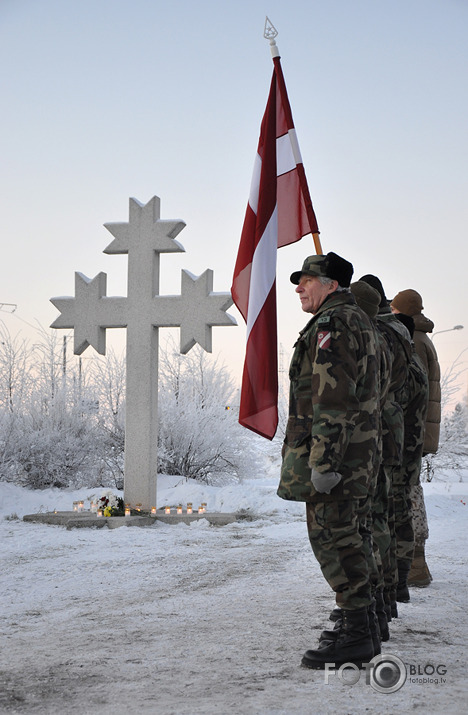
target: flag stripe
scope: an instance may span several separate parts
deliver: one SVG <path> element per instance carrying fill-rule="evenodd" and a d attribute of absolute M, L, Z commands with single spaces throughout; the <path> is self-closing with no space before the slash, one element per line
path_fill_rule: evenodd
<path fill-rule="evenodd" d="M 295 159 L 292 145 L 289 133 L 288 133 L 276 139 L 277 169 L 277 176 L 279 176 L 295 169 L 297 163 Z"/>
<path fill-rule="evenodd" d="M 288 132 L 292 148 L 292 150 L 295 160 L 296 164 L 302 164 L 302 158 L 297 137 L 296 130 L 293 128 L 288 131 Z"/>
<path fill-rule="evenodd" d="M 252 263 L 252 268 L 250 280 L 249 300 L 247 324 L 247 338 L 270 292 L 276 277 L 276 255 L 278 230 L 277 211 L 276 206 L 274 211 L 258 245 L 257 245 Z"/>
<path fill-rule="evenodd" d="M 260 181 L 262 162 L 260 156 L 256 154 L 253 173 L 249 197 L 249 203 L 251 208 L 256 215 L 258 206 L 259 193 Z"/>
<path fill-rule="evenodd" d="M 242 425 L 263 436 L 271 439 L 275 433 L 278 421 L 277 408 L 277 354 L 275 349 L 272 353 L 271 324 L 276 325 L 276 284 L 274 284 L 266 301 L 263 309 L 255 324 L 247 342 L 246 354 L 242 384 L 242 396 L 239 413 L 239 421 Z M 258 398 L 259 392 L 264 397 L 260 402 Z"/>

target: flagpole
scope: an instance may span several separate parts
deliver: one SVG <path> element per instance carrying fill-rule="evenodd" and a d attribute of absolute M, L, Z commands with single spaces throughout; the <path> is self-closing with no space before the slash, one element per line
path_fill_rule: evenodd
<path fill-rule="evenodd" d="M 280 54 L 275 39 L 278 34 L 278 32 L 268 17 L 266 15 L 264 30 L 264 38 L 269 40 L 272 58 L 281 76 L 282 87 L 279 88 L 283 90 L 284 84 L 280 61 Z M 305 201 L 306 209 L 311 227 L 315 222 L 315 215 L 313 209 L 302 160 L 297 164 L 297 168 Z M 322 255 L 323 251 L 321 245 L 319 232 L 312 232 L 316 254 Z"/>

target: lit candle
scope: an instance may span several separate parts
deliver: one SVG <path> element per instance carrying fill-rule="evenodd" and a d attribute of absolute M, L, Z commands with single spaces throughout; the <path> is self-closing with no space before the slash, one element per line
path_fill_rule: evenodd
<path fill-rule="evenodd" d="M 76 512 L 78 511 L 78 503 L 79 502 L 75 501 L 73 503 L 73 511 Z"/>
<path fill-rule="evenodd" d="M 84 501 L 79 501 L 78 504 L 78 511 L 80 512 L 84 511 Z"/>
<path fill-rule="evenodd" d="M 142 505 L 141 503 L 138 503 L 135 505 L 135 509 L 139 512 L 141 511 Z"/>
<path fill-rule="evenodd" d="M 130 516 L 131 514 L 131 509 L 129 507 L 125 507 L 125 516 Z"/>
<path fill-rule="evenodd" d="M 201 504 L 203 512 L 204 514 L 206 511 L 207 504 L 206 502 Z"/>
<path fill-rule="evenodd" d="M 156 507 L 152 506 L 154 507 L 151 507 L 151 515 L 156 515 Z"/>
<path fill-rule="evenodd" d="M 98 517 L 102 517 L 103 514 L 102 509 L 98 509 L 96 515 Z"/>
<path fill-rule="evenodd" d="M 193 511 L 192 507 L 192 503 L 187 503 L 187 514 L 192 514 Z"/>
<path fill-rule="evenodd" d="M 171 512 L 171 508 L 170 506 L 166 506 L 165 509 L 165 514 L 170 514 Z"/>
<path fill-rule="evenodd" d="M 179 505 L 177 508 L 177 514 L 182 514 L 183 510 L 182 505 Z"/>

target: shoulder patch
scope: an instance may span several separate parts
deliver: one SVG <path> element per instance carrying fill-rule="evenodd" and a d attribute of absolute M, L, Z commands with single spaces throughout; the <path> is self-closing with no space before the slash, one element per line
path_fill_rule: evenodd
<path fill-rule="evenodd" d="M 317 326 L 321 328 L 322 328 L 329 325 L 330 323 L 331 315 L 329 314 L 328 314 L 320 316 L 317 320 Z"/>
<path fill-rule="evenodd" d="M 317 336 L 317 344 L 319 349 L 326 349 L 330 347 L 331 341 L 331 334 L 330 330 L 322 330 L 324 329 L 318 331 Z"/>

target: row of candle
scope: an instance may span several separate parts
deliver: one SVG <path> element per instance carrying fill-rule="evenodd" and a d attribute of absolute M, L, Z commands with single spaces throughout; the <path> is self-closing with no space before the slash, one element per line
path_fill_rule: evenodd
<path fill-rule="evenodd" d="M 103 509 L 99 508 L 94 502 L 91 502 L 90 507 L 91 513 L 96 513 L 97 517 L 103 517 Z M 73 512 L 84 512 L 84 501 L 75 501 L 73 504 Z M 206 513 L 206 503 L 202 503 L 198 508 L 198 514 L 202 513 Z M 194 512 L 192 503 L 187 503 L 186 512 L 189 515 Z M 179 505 L 175 508 L 177 514 L 183 514 L 183 505 Z M 131 516 L 131 508 L 127 505 L 124 512 L 126 516 Z M 165 514 L 172 514 L 172 508 L 167 505 L 164 509 Z M 156 507 L 151 507 L 150 513 L 154 516 L 157 512 Z M 142 505 L 138 504 L 134 507 L 137 512 L 141 512 Z"/>
<path fill-rule="evenodd" d="M 194 513 L 205 513 L 206 513 L 206 509 L 207 503 L 203 503 L 198 507 L 198 511 Z M 189 515 L 194 512 L 192 503 L 187 503 L 186 512 Z M 181 504 L 176 507 L 176 514 L 183 514 L 183 508 Z M 171 514 L 171 507 L 167 505 L 164 509 L 165 514 Z"/>

